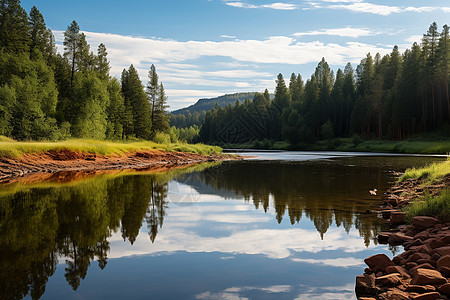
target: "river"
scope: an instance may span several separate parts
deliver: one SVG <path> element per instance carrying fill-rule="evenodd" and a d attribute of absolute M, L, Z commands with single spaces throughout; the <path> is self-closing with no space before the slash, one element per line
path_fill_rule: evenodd
<path fill-rule="evenodd" d="M 266 152 L 244 152 L 247 160 L 205 164 L 158 174 L 122 172 L 95 176 L 75 176 L 73 181 L 55 179 L 46 182 L 0 186 L 0 299 L 286 299 L 354 299 L 355 276 L 364 272 L 363 259 L 377 253 L 384 253 L 391 257 L 402 249 L 377 244 L 373 237 L 388 226 L 370 211 L 378 207 L 382 194 L 403 170 L 409 167 L 418 167 L 446 158 L 358 153 Z M 379 191 L 375 197 L 368 192 L 375 188 Z"/>

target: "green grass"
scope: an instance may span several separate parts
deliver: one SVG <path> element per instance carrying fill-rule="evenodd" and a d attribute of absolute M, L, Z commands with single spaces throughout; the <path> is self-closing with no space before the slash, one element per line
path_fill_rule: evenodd
<path fill-rule="evenodd" d="M 409 179 L 417 179 L 421 178 L 425 180 L 425 183 L 432 183 L 441 178 L 442 178 L 448 174 L 450 174 L 450 160 L 439 163 L 434 163 L 428 166 L 421 168 L 417 168 L 419 169 L 414 168 L 406 170 L 403 176 L 399 178 L 399 182 L 403 182 Z"/>
<path fill-rule="evenodd" d="M 17 157 L 27 153 L 37 153 L 54 150 L 68 150 L 99 154 L 104 155 L 121 154 L 126 152 L 130 152 L 146 150 L 161 150 L 171 152 L 175 151 L 195 153 L 205 155 L 220 153 L 223 151 L 220 147 L 201 144 L 171 143 L 165 144 L 159 144 L 151 141 L 119 142 L 91 140 L 79 139 L 75 139 L 59 142 L 26 142 L 16 141 L 0 135 L 0 156 L 7 157 Z"/>
<path fill-rule="evenodd" d="M 438 196 L 433 198 L 428 195 L 421 199 L 416 200 L 405 209 L 406 213 L 406 219 L 410 224 L 414 216 L 429 216 L 438 218 L 443 221 L 446 222 L 450 221 L 450 189 L 446 189 Z"/>

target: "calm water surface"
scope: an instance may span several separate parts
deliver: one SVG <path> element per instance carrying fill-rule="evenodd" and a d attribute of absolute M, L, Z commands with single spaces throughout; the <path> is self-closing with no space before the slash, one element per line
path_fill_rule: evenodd
<path fill-rule="evenodd" d="M 370 196 L 369 190 L 375 188 L 383 192 L 395 179 L 395 173 L 412 166 L 421 166 L 445 158 L 431 157 L 374 156 L 344 153 L 258 152 L 245 155 L 257 156 L 250 160 L 200 165 L 186 169 L 157 174 L 133 173 L 106 174 L 62 184 L 58 178 L 38 184 L 0 186 L 0 299 L 233 299 L 353 299 L 355 276 L 363 272 L 365 257 L 377 253 L 385 253 L 390 256 L 401 250 L 374 243 L 374 236 L 387 226 L 369 212 L 379 204 L 381 196 Z"/>

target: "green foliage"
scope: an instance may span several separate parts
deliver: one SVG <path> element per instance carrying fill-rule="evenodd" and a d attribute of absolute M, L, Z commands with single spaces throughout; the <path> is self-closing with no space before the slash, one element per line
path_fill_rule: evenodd
<path fill-rule="evenodd" d="M 26 153 L 36 153 L 54 150 L 68 150 L 100 154 L 105 155 L 120 154 L 126 152 L 140 151 L 143 150 L 149 151 L 153 150 L 176 151 L 181 151 L 207 155 L 210 154 L 221 153 L 222 149 L 220 147 L 201 144 L 188 144 L 180 142 L 174 143 L 170 143 L 170 135 L 165 133 L 159 133 L 159 140 L 165 143 L 157 143 L 152 141 L 118 142 L 81 139 L 72 139 L 59 142 L 50 142 L 46 141 L 36 142 L 30 142 L 16 141 L 0 135 L 0 156 L 9 157 L 17 157 Z M 68 133 L 67 123 L 63 123 L 58 132 L 59 135 L 67 137 Z"/>
<path fill-rule="evenodd" d="M 426 195 L 423 198 L 414 200 L 405 210 L 407 214 L 406 220 L 411 223 L 414 216 L 429 216 L 436 217 L 440 219 L 445 222 L 450 221 L 450 189 L 445 189 L 439 196 L 433 197 Z"/>
<path fill-rule="evenodd" d="M 435 163 L 426 167 L 418 169 L 414 168 L 406 170 L 404 176 L 400 177 L 399 182 L 403 182 L 409 179 L 420 179 L 418 178 L 424 179 L 428 182 L 434 182 L 437 180 L 442 178 L 450 173 L 450 159 L 445 162 L 441 163 Z"/>

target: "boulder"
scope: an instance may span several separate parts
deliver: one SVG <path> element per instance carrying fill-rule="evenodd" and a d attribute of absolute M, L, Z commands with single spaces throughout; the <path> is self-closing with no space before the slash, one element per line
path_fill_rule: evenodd
<path fill-rule="evenodd" d="M 398 273 L 402 275 L 402 277 L 407 278 L 411 277 L 410 276 L 406 270 L 403 267 L 399 266 L 389 266 L 386 268 L 386 272 L 387 274 Z"/>
<path fill-rule="evenodd" d="M 370 268 L 376 272 L 380 271 L 380 270 L 384 272 L 387 267 L 389 266 L 393 266 L 395 265 L 389 257 L 384 254 L 376 254 L 365 259 L 364 261 L 369 267 Z"/>
<path fill-rule="evenodd" d="M 417 263 L 413 262 L 409 262 L 405 264 L 406 269 L 409 270 L 418 265 Z"/>
<path fill-rule="evenodd" d="M 443 267 L 445 267 L 450 268 L 450 255 L 444 255 L 446 256 L 442 256 L 438 261 L 437 259 L 436 265 L 438 270 Z"/>
<path fill-rule="evenodd" d="M 375 279 L 375 283 L 377 286 L 390 287 L 396 286 L 401 284 L 402 280 L 402 275 L 398 273 L 393 273 L 383 276 L 379 277 Z"/>
<path fill-rule="evenodd" d="M 432 284 L 430 285 L 439 284 L 443 284 L 447 283 L 447 279 L 443 277 L 441 273 L 435 270 L 433 270 L 420 268 L 416 270 L 416 271 L 411 282 L 412 285 L 423 285 Z"/>
<path fill-rule="evenodd" d="M 431 257 L 432 260 L 436 261 L 440 259 L 441 257 L 442 256 L 437 253 L 434 253 Z"/>
<path fill-rule="evenodd" d="M 421 230 L 433 227 L 436 225 L 441 223 L 442 222 L 438 219 L 432 217 L 424 216 L 417 216 L 413 218 L 413 222 L 412 222 L 415 229 L 420 230 Z"/>
<path fill-rule="evenodd" d="M 421 259 L 431 259 L 431 256 L 425 253 L 416 253 L 414 254 L 409 257 L 409 261 L 415 262 Z"/>
<path fill-rule="evenodd" d="M 450 268 L 448 267 L 441 267 L 439 270 L 445 277 L 449 278 L 450 276 Z"/>
<path fill-rule="evenodd" d="M 356 282 L 355 291 L 357 295 L 376 295 L 379 289 L 375 286 L 375 275 L 373 274 L 370 275 L 364 274 L 356 277 Z"/>
<path fill-rule="evenodd" d="M 431 253 L 432 249 L 428 246 L 424 244 L 424 245 L 417 246 L 411 247 L 410 246 L 410 250 L 421 253 L 425 253 L 427 254 Z"/>
<path fill-rule="evenodd" d="M 436 289 L 432 286 L 412 285 L 410 285 L 406 287 L 405 291 L 408 292 L 421 293 L 425 293 L 430 292 L 435 290 Z"/>
<path fill-rule="evenodd" d="M 411 241 L 415 238 L 406 235 L 402 233 L 392 233 L 388 238 L 388 243 L 394 245 L 400 245 L 406 242 Z"/>
<path fill-rule="evenodd" d="M 434 270 L 435 268 L 431 265 L 427 263 L 423 263 L 425 264 L 418 265 L 410 269 L 409 272 L 411 274 L 414 276 L 415 272 L 419 269 L 427 269 Z"/>
<path fill-rule="evenodd" d="M 390 219 L 390 224 L 396 226 L 394 225 L 399 225 L 407 223 L 405 221 L 406 214 L 405 212 L 395 211 L 393 212 L 391 212 Z"/>
<path fill-rule="evenodd" d="M 449 244 L 444 243 L 442 240 L 438 239 L 431 239 L 431 241 L 429 242 L 427 241 L 428 246 L 432 249 L 434 249 L 444 247 L 448 245 Z"/>
<path fill-rule="evenodd" d="M 450 255 L 450 246 L 444 246 L 446 247 L 442 247 L 434 249 L 433 248 L 433 253 L 437 253 L 442 256 L 449 255 Z"/>
<path fill-rule="evenodd" d="M 440 286 L 438 289 L 441 293 L 447 296 L 450 296 L 450 283 L 446 283 L 446 284 Z"/>
<path fill-rule="evenodd" d="M 421 294 L 411 297 L 411 299 L 418 300 L 430 300 L 441 299 L 441 295 L 437 292 L 431 292 L 427 293 Z"/>
<path fill-rule="evenodd" d="M 436 261 L 435 261 L 431 259 L 420 259 L 415 262 L 419 265 L 424 264 L 426 263 L 429 264 L 435 269 L 436 267 Z"/>

